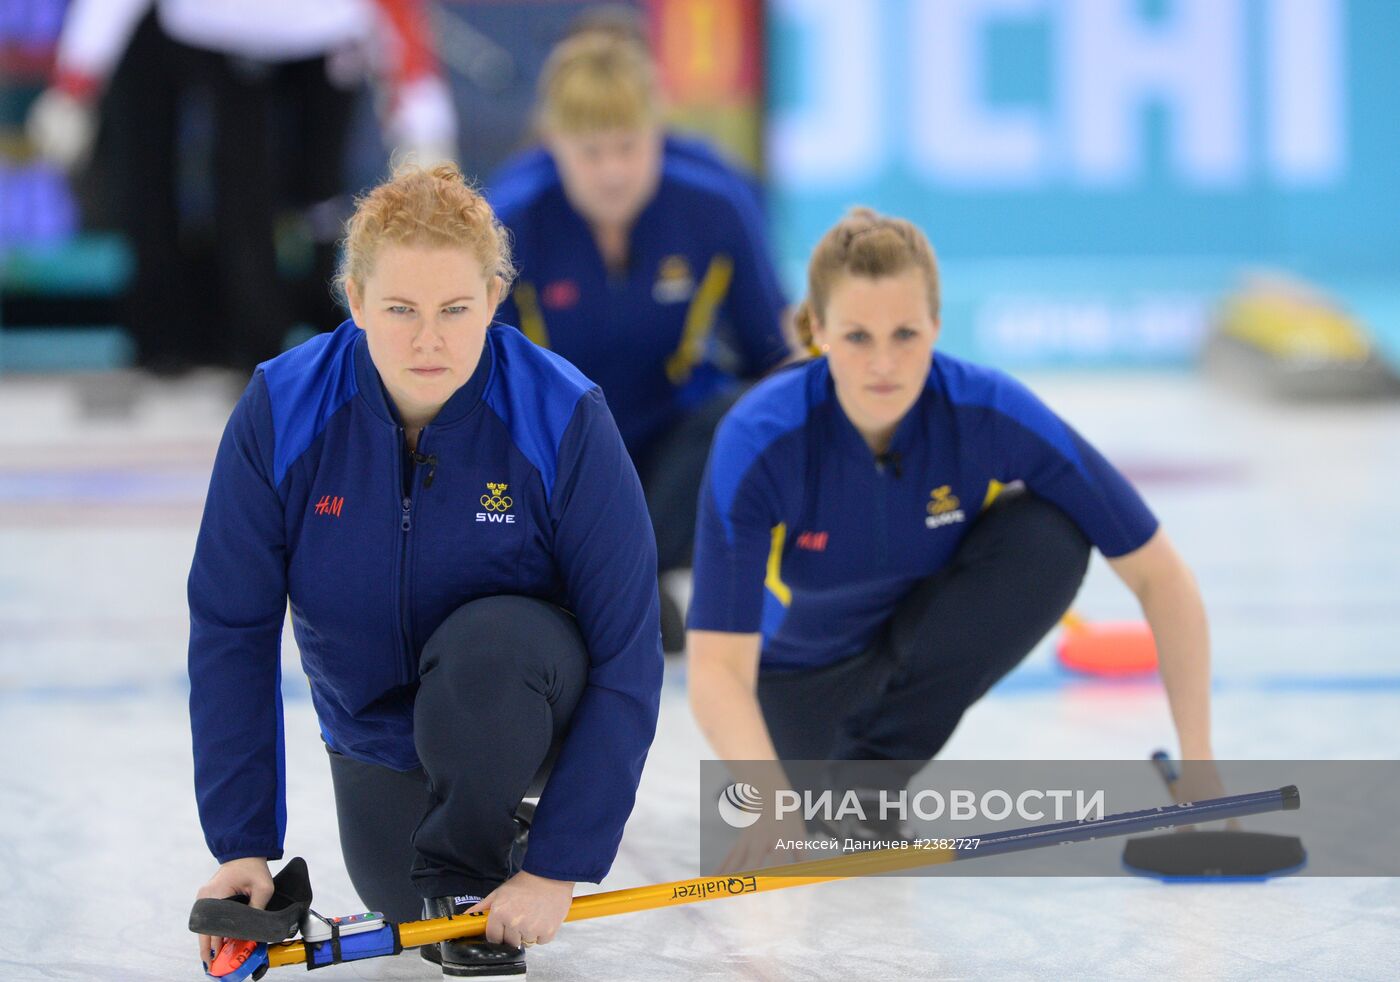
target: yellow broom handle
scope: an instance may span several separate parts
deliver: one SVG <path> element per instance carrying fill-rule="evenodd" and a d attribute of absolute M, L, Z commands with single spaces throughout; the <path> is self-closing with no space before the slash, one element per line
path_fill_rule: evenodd
<path fill-rule="evenodd" d="M 690 879 L 585 895 L 574 899 L 564 921 L 575 921 L 818 883 L 837 879 L 886 873 L 950 862 L 956 858 L 956 850 L 912 847 L 905 849 L 885 849 L 739 873 Z M 482 935 L 486 928 L 487 912 L 461 917 L 432 919 L 399 924 L 399 938 L 405 948 Z M 303 942 L 294 941 L 268 946 L 268 956 L 271 967 L 303 963 L 306 957 Z"/>
<path fill-rule="evenodd" d="M 565 920 L 571 921 L 793 887 L 850 877 L 879 874 L 952 862 L 960 857 L 956 850 L 943 848 L 919 848 L 911 842 L 906 848 L 891 848 L 733 874 L 698 878 L 589 895 L 573 900 Z M 988 855 L 1167 828 L 1193 823 L 1300 808 L 1300 796 L 1296 785 L 1281 788 L 1127 812 L 1089 820 L 1067 821 L 995 833 L 975 839 L 974 850 L 965 856 Z M 399 924 L 399 939 L 406 948 L 485 933 L 486 912 L 473 915 Z M 293 941 L 268 947 L 268 960 L 273 967 L 306 961 L 305 943 Z"/>

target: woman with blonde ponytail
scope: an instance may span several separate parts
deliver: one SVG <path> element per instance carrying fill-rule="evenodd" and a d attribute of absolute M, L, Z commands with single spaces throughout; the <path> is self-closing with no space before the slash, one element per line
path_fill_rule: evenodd
<path fill-rule="evenodd" d="M 1080 586 L 1093 545 L 1137 596 L 1155 636 L 1183 758 L 1210 759 L 1208 635 L 1204 610 L 1191 574 L 1136 491 L 1104 457 L 1025 388 L 1003 373 L 934 351 L 940 328 L 940 278 L 934 252 L 921 231 L 907 221 L 856 208 L 825 234 L 812 254 L 798 329 L 817 357 L 761 382 L 720 423 L 701 493 L 688 641 L 690 701 L 700 725 L 719 757 L 745 763 L 746 780 L 793 788 L 781 761 L 826 760 L 825 787 L 896 793 L 947 741 L 965 711 L 1021 660 L 1064 614 Z M 746 830 L 730 857 L 731 869 L 749 869 L 771 863 L 778 830 L 763 820 Z M 873 839 L 898 837 L 901 829 L 858 823 L 826 829 L 829 833 Z M 872 780 L 842 761 L 888 760 L 878 788 L 849 783 Z M 781 838 L 800 838 L 785 821 Z"/>
<path fill-rule="evenodd" d="M 342 850 L 351 880 L 367 907 L 397 921 L 489 910 L 486 937 L 424 948 L 446 977 L 524 978 L 523 946 L 551 941 L 570 904 L 575 881 L 599 882 L 613 861 L 655 729 L 661 676 L 655 546 L 640 485 L 601 392 L 572 366 L 492 318 L 515 273 L 506 233 L 483 198 L 451 163 L 428 169 L 408 164 L 363 197 L 348 224 L 339 279 L 353 319 L 259 366 L 228 424 L 216 460 L 189 581 L 191 714 L 198 809 L 209 848 L 220 865 L 199 896 L 244 895 L 261 907 L 273 893 L 267 861 L 282 856 L 286 817 L 279 645 L 287 607 L 330 761 Z M 223 939 L 200 937 L 200 957 L 209 964 Z"/>

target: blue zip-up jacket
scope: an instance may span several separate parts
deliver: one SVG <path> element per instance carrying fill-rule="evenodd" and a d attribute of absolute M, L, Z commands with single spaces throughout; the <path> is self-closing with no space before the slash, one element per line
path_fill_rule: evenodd
<path fill-rule="evenodd" d="M 191 712 L 197 798 L 206 841 L 219 862 L 246 856 L 280 857 L 286 820 L 279 645 L 287 604 L 325 742 L 340 754 L 403 771 L 418 767 L 411 720 L 420 651 L 431 634 L 461 604 L 484 595 L 517 594 L 552 600 L 575 614 L 590 655 L 589 678 L 534 820 L 525 870 L 549 878 L 597 882 L 612 864 L 656 727 L 662 670 L 654 540 L 638 479 L 599 389 L 562 359 L 533 345 L 513 328 L 495 324 L 488 332 L 479 367 L 420 434 L 418 452 L 436 464 L 410 465 L 402 430 L 369 355 L 364 332 L 350 321 L 260 366 L 229 420 L 217 456 L 189 580 Z"/>
<path fill-rule="evenodd" d="M 706 161 L 668 140 L 657 191 L 638 216 L 630 233 L 627 269 L 617 272 L 606 267 L 590 226 L 569 202 L 552 159 L 527 158 L 487 185 L 487 196 L 500 220 L 510 229 L 519 275 L 500 312 L 500 318 L 518 324 L 528 338 L 566 358 L 602 387 L 631 454 L 641 456 L 684 414 L 741 378 L 759 377 L 788 356 L 780 324 L 786 301 L 771 260 L 763 219 L 755 195 L 713 155 Z"/>
<path fill-rule="evenodd" d="M 763 635 L 760 669 L 765 672 L 815 668 L 841 661 L 865 650 L 902 598 L 922 579 L 947 566 L 975 518 L 1000 485 L 1017 481 L 1063 510 L 1107 557 L 1121 556 L 1145 544 L 1157 529 L 1156 519 L 1134 489 L 1103 456 L 1020 383 L 998 371 L 935 352 L 921 396 L 898 425 L 887 453 L 878 460 L 839 406 L 826 358 L 807 361 L 760 383 L 736 404 L 718 427 L 700 496 L 690 628 Z"/>

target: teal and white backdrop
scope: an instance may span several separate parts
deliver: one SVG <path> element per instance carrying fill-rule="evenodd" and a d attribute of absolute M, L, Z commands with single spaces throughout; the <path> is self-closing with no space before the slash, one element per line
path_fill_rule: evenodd
<path fill-rule="evenodd" d="M 773 229 L 789 285 L 800 291 L 805 257 L 824 229 L 855 203 L 912 218 L 927 231 L 944 264 L 944 343 L 950 351 L 1008 366 L 1184 364 L 1192 360 L 1219 296 L 1252 268 L 1282 269 L 1331 290 L 1395 351 L 1400 350 L 1400 189 L 1400 4 L 1392 0 L 777 0 L 769 5 L 769 168 Z"/>

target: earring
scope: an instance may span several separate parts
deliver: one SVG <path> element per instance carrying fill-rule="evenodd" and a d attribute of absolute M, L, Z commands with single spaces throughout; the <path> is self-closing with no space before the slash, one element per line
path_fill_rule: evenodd
<path fill-rule="evenodd" d="M 823 343 L 821 346 L 821 350 L 824 354 L 829 353 L 830 347 L 829 343 Z"/>

